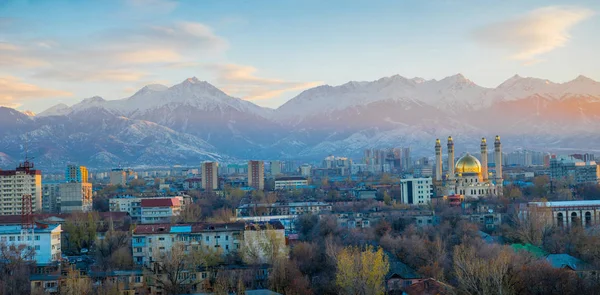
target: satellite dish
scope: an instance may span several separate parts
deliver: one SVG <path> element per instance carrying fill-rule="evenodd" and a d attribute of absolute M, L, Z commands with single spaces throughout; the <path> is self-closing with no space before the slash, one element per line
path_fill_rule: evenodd
<path fill-rule="evenodd" d="M 489 209 L 488 211 L 489 213 L 493 213 L 493 209 Z"/>

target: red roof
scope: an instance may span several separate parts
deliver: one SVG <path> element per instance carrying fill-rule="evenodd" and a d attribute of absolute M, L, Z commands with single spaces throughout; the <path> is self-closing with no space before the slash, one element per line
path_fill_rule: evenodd
<path fill-rule="evenodd" d="M 167 207 L 180 206 L 180 203 L 178 198 L 153 198 L 149 199 L 142 199 L 141 202 L 141 207 Z"/>

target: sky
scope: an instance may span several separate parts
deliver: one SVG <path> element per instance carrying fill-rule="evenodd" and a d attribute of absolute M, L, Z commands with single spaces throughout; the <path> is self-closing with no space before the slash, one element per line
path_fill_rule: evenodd
<path fill-rule="evenodd" d="M 369 81 L 397 74 L 410 78 L 440 79 L 459 73 L 481 86 L 495 87 L 516 74 L 564 83 L 582 74 L 600 82 L 600 1 L 506 0 L 502 1 L 458 0 L 321 1 L 303 0 L 226 1 L 124 0 L 81 1 L 75 0 L 1 0 L 0 5 L 0 105 L 39 112 L 59 103 L 71 105 L 91 96 L 100 96 L 108 100 L 127 98 L 147 84 L 175 85 L 190 77 L 208 81 L 230 95 L 251 101 L 262 106 L 276 108 L 306 89 L 324 84 L 338 85 L 351 81 Z"/>

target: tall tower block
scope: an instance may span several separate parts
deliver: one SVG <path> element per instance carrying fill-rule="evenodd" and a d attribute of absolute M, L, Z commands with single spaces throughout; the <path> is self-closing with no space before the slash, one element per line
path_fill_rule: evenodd
<path fill-rule="evenodd" d="M 440 139 L 436 139 L 435 150 L 436 159 L 435 161 L 436 165 L 435 176 L 436 181 L 441 181 L 442 179 L 442 155 L 441 144 Z"/>
<path fill-rule="evenodd" d="M 488 180 L 488 160 L 487 147 L 487 143 L 485 138 L 483 138 L 482 137 L 480 146 L 481 148 L 481 172 L 483 180 L 484 181 Z"/>
<path fill-rule="evenodd" d="M 503 175 L 502 170 L 502 150 L 501 145 L 500 138 L 498 135 L 495 137 L 494 148 L 494 155 L 496 171 L 495 180 L 496 178 L 496 185 L 502 185 L 502 180 Z"/>
<path fill-rule="evenodd" d="M 449 178 L 454 179 L 455 175 L 455 168 L 454 145 L 453 140 L 451 136 L 450 137 L 449 135 L 447 144 L 448 152 L 448 170 Z"/>

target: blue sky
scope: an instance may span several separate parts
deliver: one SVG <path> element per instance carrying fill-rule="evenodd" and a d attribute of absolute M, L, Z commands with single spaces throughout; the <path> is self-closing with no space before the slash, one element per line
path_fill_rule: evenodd
<path fill-rule="evenodd" d="M 424 1 L 177 1 L 163 0 L 49 1 L 37 0 L 21 1 L 5 0 L 0 2 L 0 105 L 38 112 L 59 102 L 71 104 L 96 94 L 110 100 L 128 97 L 144 85 L 158 83 L 170 86 L 193 76 L 208 81 L 231 95 L 250 100 L 262 106 L 277 107 L 305 89 L 323 84 L 337 85 L 353 80 L 373 80 L 394 74 L 435 79 L 461 73 L 479 85 L 493 88 L 515 74 L 544 78 L 557 82 L 566 82 L 581 74 L 600 81 L 600 33 L 600 1 L 460 1 L 456 0 Z"/>

